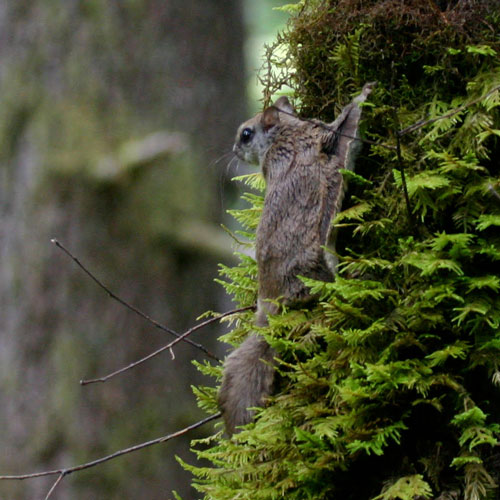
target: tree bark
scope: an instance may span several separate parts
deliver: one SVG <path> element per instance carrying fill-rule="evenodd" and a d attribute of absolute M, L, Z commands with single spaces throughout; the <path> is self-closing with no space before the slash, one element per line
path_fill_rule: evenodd
<path fill-rule="evenodd" d="M 221 244 L 203 244 L 207 236 L 188 238 L 180 228 L 193 227 L 218 236 L 214 222 L 220 218 L 225 162 L 214 162 L 230 149 L 234 129 L 244 114 L 241 2 L 213 0 L 103 2 L 74 0 L 55 4 L 43 0 L 7 2 L 0 9 L 0 311 L 0 472 L 12 474 L 72 465 L 163 434 L 195 421 L 199 415 L 189 386 L 200 381 L 190 361 L 204 356 L 186 344 L 175 348 L 175 361 L 168 354 L 102 385 L 79 387 L 79 379 L 106 374 L 171 340 L 111 300 L 49 241 L 55 236 L 66 245 L 118 295 L 180 332 L 195 322 L 195 318 L 205 310 L 230 308 L 220 288 L 214 284 Z M 166 498 L 173 488 L 185 499 L 194 498 L 189 486 L 190 479 L 173 458 L 177 454 L 189 460 L 188 445 L 191 435 L 185 439 L 64 480 L 57 488 L 56 498 Z M 46 494 L 52 479 L 25 482 L 0 484 L 1 498 L 39 498 Z M 220 330 L 219 326 L 199 333 L 196 340 L 213 347 Z M 157 152 L 147 149 L 155 140 L 159 141 Z"/>

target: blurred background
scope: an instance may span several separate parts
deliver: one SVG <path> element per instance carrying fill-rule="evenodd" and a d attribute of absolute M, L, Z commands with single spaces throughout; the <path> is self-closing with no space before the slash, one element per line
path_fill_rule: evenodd
<path fill-rule="evenodd" d="M 0 474 L 19 474 L 71 466 L 180 429 L 204 416 L 197 408 L 190 385 L 203 382 L 190 360 L 204 360 L 203 354 L 187 344 L 178 344 L 173 361 L 168 353 L 103 384 L 81 387 L 77 381 L 109 373 L 165 344 L 171 339 L 109 298 L 49 241 L 58 238 L 118 295 L 180 333 L 195 323 L 195 318 L 207 310 L 225 311 L 235 307 L 215 282 L 219 262 L 232 263 L 232 243 L 219 224 L 233 224 L 224 212 L 237 203 L 240 188 L 229 181 L 238 171 L 230 153 L 237 125 L 260 107 L 256 70 L 262 64 L 263 42 L 272 40 L 287 16 L 271 9 L 288 1 L 247 0 L 0 0 Z M 190 476 L 175 462 L 175 454 L 192 463 L 189 441 L 211 430 L 204 430 L 64 478 L 51 499 L 170 499 L 174 489 L 186 500 L 199 498 L 190 487 Z M 55 477 L 0 483 L 1 500 L 44 498 Z M 222 326 L 200 331 L 192 337 L 223 357 L 227 347 L 217 342 Z"/>

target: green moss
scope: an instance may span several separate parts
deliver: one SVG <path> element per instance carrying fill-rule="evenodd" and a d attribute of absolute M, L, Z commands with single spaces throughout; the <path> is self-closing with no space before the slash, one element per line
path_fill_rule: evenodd
<path fill-rule="evenodd" d="M 499 16 L 488 2 L 454 2 L 445 10 L 439 2 L 419 1 L 305 1 L 279 39 L 279 49 L 287 54 L 269 59 L 276 72 L 264 72 L 267 97 L 278 91 L 284 81 L 291 85 L 302 115 L 329 120 L 367 80 L 380 82 L 364 114 L 364 136 L 380 144 L 364 144 L 341 214 L 337 217 L 340 270 L 335 283 L 306 281 L 320 301 L 312 310 L 282 312 L 262 332 L 280 355 L 278 392 L 252 425 L 229 441 L 217 434 L 214 447 L 196 451 L 214 466 L 190 467 L 205 499 L 364 499 L 463 498 L 473 500 L 498 496 L 499 388 L 500 311 L 499 284 L 500 266 L 499 201 L 495 192 L 500 191 L 499 141 L 500 115 Z M 226 290 L 247 305 L 255 288 L 255 263 L 247 258 L 236 269 L 224 271 L 230 279 Z M 250 209 L 236 214 L 249 233 L 255 229 L 262 200 L 249 197 Z M 243 320 L 229 337 L 237 342 L 253 325 Z M 214 390 L 199 392 L 205 408 L 214 408 Z M 431 120 L 403 135 L 397 132 L 420 120 Z"/>

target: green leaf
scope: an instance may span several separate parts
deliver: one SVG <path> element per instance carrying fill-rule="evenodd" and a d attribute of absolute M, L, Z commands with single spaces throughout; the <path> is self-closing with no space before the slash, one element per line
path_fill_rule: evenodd
<path fill-rule="evenodd" d="M 440 65 L 423 65 L 424 74 L 425 73 L 431 75 L 435 73 L 438 73 L 443 71 L 444 67 Z"/>
<path fill-rule="evenodd" d="M 383 454 L 384 450 L 388 445 L 390 440 L 399 444 L 402 431 L 407 429 L 406 425 L 401 421 L 388 426 L 376 429 L 367 440 L 361 440 L 357 439 L 346 445 L 351 454 L 361 451 L 365 452 L 368 455 L 374 454 L 379 456 Z"/>
<path fill-rule="evenodd" d="M 461 307 L 453 308 L 453 311 L 460 313 L 452 318 L 452 321 L 456 322 L 459 326 L 463 323 L 465 319 L 470 319 L 471 314 L 474 318 L 475 315 L 486 316 L 491 309 L 491 305 L 489 301 L 485 300 L 478 300 L 467 303 Z"/>
<path fill-rule="evenodd" d="M 483 462 L 480 457 L 479 457 L 475 455 L 465 455 L 463 456 L 457 457 L 452 460 L 451 465 L 458 468 L 464 467 L 465 465 L 472 464 L 482 464 Z"/>
<path fill-rule="evenodd" d="M 281 6 L 273 7 L 273 10 L 285 12 L 290 14 L 294 14 L 298 12 L 304 7 L 305 1 L 306 0 L 299 0 L 295 3 L 291 3 L 287 4 Z"/>
<path fill-rule="evenodd" d="M 454 344 L 446 346 L 444 349 L 438 350 L 426 356 L 426 359 L 430 359 L 430 366 L 436 366 L 441 365 L 446 362 L 448 358 L 459 359 L 465 359 L 468 353 L 471 348 L 470 344 L 464 341 L 456 341 Z"/>
<path fill-rule="evenodd" d="M 345 181 L 349 182 L 349 185 L 354 184 L 367 187 L 368 186 L 372 186 L 373 182 L 358 174 L 351 170 L 345 169 L 339 169 Z M 362 104 L 367 104 L 366 102 Z"/>
<path fill-rule="evenodd" d="M 467 46 L 467 52 L 469 53 L 487 56 L 496 56 L 497 52 L 491 47 L 487 45 L 475 45 L 473 46 Z"/>
<path fill-rule="evenodd" d="M 473 425 L 475 426 L 484 424 L 486 420 L 486 415 L 479 407 L 475 406 L 468 410 L 462 412 L 455 415 L 451 421 L 451 423 L 457 426 L 462 428 L 467 427 Z"/>
<path fill-rule="evenodd" d="M 408 500 L 413 500 L 416 498 L 430 498 L 433 496 L 431 487 L 423 478 L 421 474 L 415 474 L 417 475 L 405 476 L 400 478 L 394 482 L 379 495 L 373 498 L 372 500 L 391 500 L 395 499 Z"/>
<path fill-rule="evenodd" d="M 372 204 L 365 202 L 364 203 L 360 203 L 340 212 L 335 218 L 333 222 L 335 224 L 343 220 L 356 220 L 363 221 L 363 216 L 370 212 L 372 208 Z"/>
<path fill-rule="evenodd" d="M 486 276 L 472 277 L 468 277 L 463 280 L 467 285 L 468 293 L 475 290 L 479 290 L 488 289 L 497 292 L 500 290 L 500 277 L 496 275 L 484 275 Z"/>
<path fill-rule="evenodd" d="M 237 176 L 232 179 L 233 181 L 242 182 L 246 185 L 261 192 L 265 191 L 266 184 L 263 175 L 259 172 L 249 174 Z"/>
<path fill-rule="evenodd" d="M 492 226 L 500 226 L 500 214 L 484 214 L 479 216 L 476 220 L 476 226 L 479 231 L 483 231 Z"/>
<path fill-rule="evenodd" d="M 421 272 L 421 276 L 429 276 L 434 274 L 440 270 L 449 270 L 457 275 L 462 276 L 464 272 L 459 263 L 453 260 L 438 257 L 434 252 L 412 252 L 401 259 L 401 263 L 417 267 Z"/>
<path fill-rule="evenodd" d="M 420 190 L 434 190 L 450 186 L 450 180 L 445 176 L 437 173 L 427 172 L 423 172 L 407 178 L 407 183 L 408 193 L 411 198 Z"/>
<path fill-rule="evenodd" d="M 326 449 L 326 443 L 318 436 L 314 434 L 299 428 L 294 428 L 296 439 L 299 443 L 306 443 L 314 447 L 318 447 L 321 449 Z"/>

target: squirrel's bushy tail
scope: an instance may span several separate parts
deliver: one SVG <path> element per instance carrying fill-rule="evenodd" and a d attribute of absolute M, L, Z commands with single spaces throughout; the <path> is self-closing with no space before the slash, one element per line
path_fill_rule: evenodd
<path fill-rule="evenodd" d="M 267 397 L 271 394 L 274 376 L 274 363 L 275 352 L 267 343 L 265 339 L 252 333 L 238 348 L 229 355 L 225 363 L 224 374 L 218 397 L 219 404 L 228 434 L 232 435 L 235 431 L 236 427 L 250 423 L 253 418 L 253 412 L 249 408 L 263 406 Z"/>

